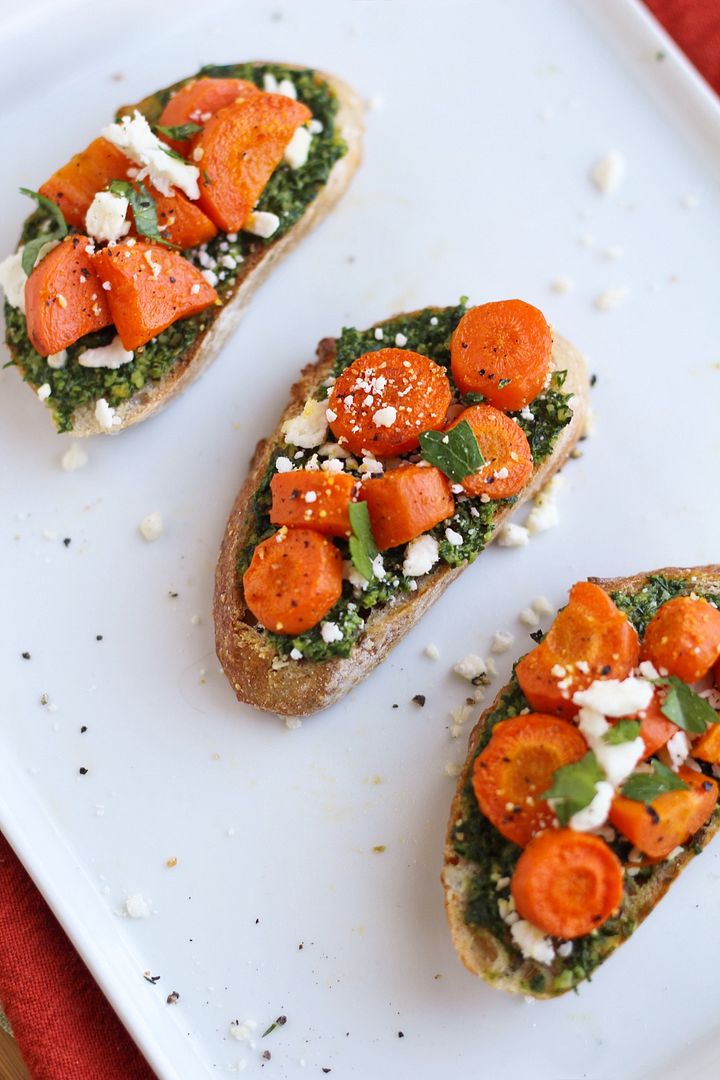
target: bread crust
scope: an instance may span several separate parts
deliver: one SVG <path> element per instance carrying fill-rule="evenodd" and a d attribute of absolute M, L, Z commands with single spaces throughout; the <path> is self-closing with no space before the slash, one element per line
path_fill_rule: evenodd
<path fill-rule="evenodd" d="M 444 849 L 444 866 L 441 877 L 445 895 L 445 904 L 453 945 L 466 968 L 472 973 L 480 976 L 497 988 L 542 999 L 557 997 L 558 993 L 532 992 L 526 983 L 535 968 L 529 961 L 513 972 L 505 945 L 487 929 L 469 926 L 465 920 L 464 888 L 472 872 L 473 863 L 458 855 L 454 848 L 452 835 L 455 822 L 462 811 L 463 790 L 471 772 L 478 742 L 486 728 L 489 717 L 497 707 L 507 687 L 503 687 L 491 705 L 483 712 L 469 737 L 468 752 L 451 807 Z M 649 576 L 660 575 L 670 578 L 694 578 L 703 593 L 720 594 L 720 563 L 692 568 L 669 567 L 638 573 L 627 577 L 587 579 L 610 593 L 619 590 L 633 594 L 640 590 Z M 645 919 L 694 855 L 688 848 L 680 857 L 663 864 L 659 872 L 640 887 L 625 909 L 638 925 Z M 720 827 L 720 818 L 704 827 L 695 835 L 694 842 L 704 849 Z"/>
<path fill-rule="evenodd" d="M 206 331 L 202 332 L 184 355 L 161 379 L 148 384 L 126 401 L 115 407 L 115 413 L 123 422 L 109 431 L 101 426 L 95 417 L 94 403 L 83 405 L 73 413 L 73 429 L 67 434 L 74 438 L 100 434 L 117 435 L 161 410 L 172 398 L 187 388 L 212 363 L 227 339 L 238 326 L 253 295 L 281 258 L 290 252 L 330 211 L 346 190 L 362 156 L 362 138 L 364 131 L 364 106 L 359 96 L 344 80 L 317 70 L 317 75 L 330 86 L 337 98 L 339 107 L 335 119 L 336 129 L 347 144 L 347 153 L 335 163 L 323 188 L 308 206 L 299 221 L 268 248 L 259 248 L 243 262 L 233 289 L 218 315 Z M 306 70 L 301 65 L 285 64 L 291 70 Z M 255 67 L 262 67 L 267 62 L 255 61 Z"/>
<path fill-rule="evenodd" d="M 293 717 L 313 714 L 335 703 L 373 670 L 465 568 L 444 565 L 418 582 L 417 591 L 401 596 L 393 606 L 385 605 L 369 614 L 363 634 L 349 657 L 302 663 L 281 660 L 273 644 L 255 626 L 236 580 L 237 558 L 252 528 L 250 509 L 252 497 L 265 473 L 272 453 L 282 442 L 281 428 L 284 421 L 295 415 L 322 380 L 332 372 L 335 354 L 335 339 L 325 339 L 318 347 L 318 360 L 304 369 L 300 379 L 292 388 L 290 400 L 272 436 L 258 444 L 246 482 L 238 494 L 229 517 L 216 571 L 214 610 L 217 655 L 239 700 L 276 714 Z M 584 431 L 590 387 L 584 360 L 578 350 L 564 339 L 556 335 L 553 350 L 553 369 L 568 371 L 564 389 L 573 395 L 573 418 L 560 434 L 552 454 L 538 467 L 515 505 L 503 510 L 496 518 L 494 533 L 520 505 L 539 491 L 554 473 L 561 468 Z"/>

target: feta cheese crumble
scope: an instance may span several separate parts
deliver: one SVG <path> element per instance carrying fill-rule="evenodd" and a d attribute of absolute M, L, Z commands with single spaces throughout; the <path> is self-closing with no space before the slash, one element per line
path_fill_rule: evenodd
<path fill-rule="evenodd" d="M 642 710 L 647 709 L 653 697 L 653 686 L 646 680 L 631 676 L 623 680 L 611 679 L 595 680 L 588 689 L 574 692 L 573 702 L 578 705 L 588 707 L 605 716 L 616 718 L 631 716 Z"/>
<path fill-rule="evenodd" d="M 275 213 L 264 211 L 252 211 L 243 226 L 243 231 L 264 239 L 270 238 L 277 230 L 280 224 L 280 219 Z"/>
<path fill-rule="evenodd" d="M 514 634 L 504 631 L 496 631 L 493 637 L 491 645 L 491 652 L 496 655 L 501 654 L 509 650 L 514 641 Z"/>
<path fill-rule="evenodd" d="M 49 383 L 44 383 L 38 388 L 37 393 L 38 398 L 42 401 L 46 401 L 51 395 L 52 391 L 51 387 Z"/>
<path fill-rule="evenodd" d="M 108 345 L 91 349 L 84 350 L 78 355 L 77 359 L 80 366 L 88 368 L 104 368 L 112 370 L 116 370 L 133 360 L 134 355 L 133 351 L 124 350 L 120 337 L 116 335 Z"/>
<path fill-rule="evenodd" d="M 294 170 L 300 168 L 306 164 L 312 140 L 312 136 L 307 127 L 300 127 L 297 128 L 290 141 L 286 147 L 283 156 L 283 160 L 288 166 Z"/>
<path fill-rule="evenodd" d="M 435 644 L 430 643 L 424 647 L 424 655 L 429 659 L 437 662 L 440 658 L 440 654 L 439 650 Z"/>
<path fill-rule="evenodd" d="M 87 452 L 77 442 L 73 442 L 70 446 L 64 453 L 61 459 L 61 465 L 64 470 L 70 472 L 75 471 L 85 466 L 89 460 Z"/>
<path fill-rule="evenodd" d="M 690 747 L 686 733 L 682 730 L 678 730 L 666 743 L 666 748 L 670 758 L 672 770 L 677 771 L 686 760 L 690 752 Z"/>
<path fill-rule="evenodd" d="M 146 541 L 151 542 L 157 540 L 163 532 L 163 520 L 159 511 L 154 511 L 144 517 L 140 523 L 139 530 L 142 536 Z"/>
<path fill-rule="evenodd" d="M 105 398 L 100 398 L 96 403 L 94 414 L 95 419 L 103 430 L 109 431 L 116 427 L 121 426 L 122 422 L 121 418 L 117 416 L 114 407 L 110 406 Z"/>
<path fill-rule="evenodd" d="M 97 191 L 86 213 L 85 220 L 86 232 L 95 240 L 100 241 L 115 242 L 127 234 L 130 228 L 130 222 L 125 220 L 129 206 L 129 200 L 124 196 L 115 194 L 110 191 Z"/>
<path fill-rule="evenodd" d="M 626 169 L 624 156 L 618 150 L 611 150 L 595 163 L 590 170 L 589 176 L 592 183 L 602 195 L 609 195 L 616 191 L 623 181 Z"/>
<path fill-rule="evenodd" d="M 4 291 L 6 299 L 10 306 L 25 313 L 25 284 L 28 278 L 22 267 L 23 246 L 15 253 L 8 255 L 0 264 L 0 287 Z"/>
<path fill-rule="evenodd" d="M 384 427 L 389 428 L 394 424 L 397 418 L 397 409 L 393 406 L 387 406 L 377 410 L 373 416 L 373 423 L 378 427 Z"/>
<path fill-rule="evenodd" d="M 306 402 L 302 412 L 297 416 L 285 422 L 282 426 L 282 432 L 289 444 L 307 449 L 321 446 L 325 441 L 328 426 L 325 406 L 323 402 L 310 398 Z"/>
<path fill-rule="evenodd" d="M 536 628 L 539 624 L 539 619 L 535 611 L 530 607 L 522 610 L 518 616 L 520 622 L 530 628 Z"/>
<path fill-rule="evenodd" d="M 595 297 L 594 304 L 597 310 L 605 311 L 613 309 L 623 304 L 626 300 L 629 294 L 629 290 L 624 287 L 616 287 L 604 290 Z"/>
<path fill-rule="evenodd" d="M 569 820 L 569 827 L 575 831 L 588 832 L 604 825 L 607 820 L 614 794 L 614 788 L 607 780 L 602 780 L 595 783 L 595 795 L 588 805 L 571 816 Z"/>
<path fill-rule="evenodd" d="M 324 642 L 329 644 L 343 640 L 343 634 L 337 624 L 331 621 L 321 622 L 321 636 Z"/>
<path fill-rule="evenodd" d="M 610 725 L 601 713 L 584 705 L 578 715 L 578 727 L 593 752 L 610 785 L 616 788 L 631 774 L 645 752 L 644 740 L 640 737 L 622 743 L 612 744 L 605 742 L 603 737 L 609 729 Z"/>
<path fill-rule="evenodd" d="M 481 677 L 487 673 L 487 666 L 485 660 L 476 654 L 469 653 L 454 665 L 453 670 L 454 672 L 469 681 Z"/>
<path fill-rule="evenodd" d="M 147 177 L 163 195 L 172 196 L 174 187 L 180 189 L 190 200 L 197 200 L 200 194 L 198 182 L 200 173 L 198 168 L 167 153 L 168 148 L 153 132 L 144 116 L 136 109 L 132 117 L 125 115 L 119 121 L 109 125 L 102 130 L 101 135 L 124 152 L 127 157 L 141 166 L 135 177 L 139 182 Z"/>
<path fill-rule="evenodd" d="M 128 917 L 136 919 L 146 919 L 150 917 L 152 913 L 152 902 L 138 893 L 127 895 L 125 899 L 123 913 Z"/>
<path fill-rule="evenodd" d="M 49 355 L 46 359 L 47 364 L 51 369 L 58 370 L 63 369 L 67 363 L 67 350 L 61 350 L 60 352 Z"/>
<path fill-rule="evenodd" d="M 423 534 L 410 541 L 406 547 L 403 564 L 403 575 L 411 577 L 417 577 L 429 573 L 432 568 L 439 560 L 439 548 L 438 541 L 432 536 L 428 534 Z"/>
<path fill-rule="evenodd" d="M 445 529 L 445 535 L 446 539 L 451 546 L 460 547 L 463 543 L 464 540 L 463 535 L 449 527 Z"/>
<path fill-rule="evenodd" d="M 511 925 L 511 935 L 514 942 L 524 957 L 543 964 L 552 964 L 555 954 L 552 944 L 544 935 L 542 931 L 528 921 L 520 919 Z"/>
<path fill-rule="evenodd" d="M 512 522 L 508 522 L 503 525 L 498 532 L 497 537 L 498 546 L 503 547 L 511 548 L 524 546 L 528 544 L 530 535 L 527 527 Z"/>

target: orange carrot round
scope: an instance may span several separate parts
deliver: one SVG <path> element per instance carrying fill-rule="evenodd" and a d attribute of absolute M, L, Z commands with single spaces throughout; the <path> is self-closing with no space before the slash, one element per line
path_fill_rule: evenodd
<path fill-rule="evenodd" d="M 330 420 L 331 429 L 342 445 L 356 454 L 370 451 L 378 458 L 398 455 L 417 448 L 421 432 L 442 428 L 451 402 L 451 388 L 444 368 L 421 354 L 398 348 L 384 348 L 363 355 L 346 368 L 335 382 L 328 403 L 330 413 L 336 417 Z"/>
<path fill-rule="evenodd" d="M 161 115 L 158 124 L 164 127 L 180 127 L 190 122 L 203 126 L 220 109 L 252 95 L 262 93 L 253 83 L 242 79 L 201 77 L 188 82 L 172 95 Z M 185 157 L 188 153 L 194 140 L 173 140 L 161 135 L 169 145 Z"/>
<path fill-rule="evenodd" d="M 97 192 L 105 190 L 112 180 L 128 180 L 128 169 L 134 165 L 119 148 L 103 138 L 97 138 L 84 150 L 74 156 L 40 187 L 39 192 L 54 202 L 60 207 L 69 226 L 84 230 L 86 213 Z"/>
<path fill-rule="evenodd" d="M 624 679 L 638 663 L 639 645 L 637 634 L 627 618 L 600 587 L 590 582 L 580 582 L 571 587 L 568 606 L 559 612 L 546 636 L 538 646 L 520 660 L 516 668 L 516 674 L 522 690 L 533 709 L 572 718 L 579 708 L 571 700 L 576 691 L 585 689 L 597 678 Z"/>
<path fill-rule="evenodd" d="M 111 286 L 105 293 L 112 317 L 125 350 L 135 350 L 179 319 L 198 313 L 216 301 L 217 295 L 196 267 L 179 254 L 159 245 L 133 240 L 103 249 L 94 256 L 94 267 L 102 283 Z"/>
<path fill-rule="evenodd" d="M 462 393 L 482 393 L 489 404 L 506 410 L 518 410 L 531 402 L 544 388 L 550 369 L 552 346 L 552 332 L 541 311 L 526 302 L 516 299 L 484 304 L 470 309 L 461 319 L 453 335 L 451 345 L 451 369 L 456 384 Z"/>
<path fill-rule="evenodd" d="M 362 487 L 360 497 L 366 501 L 372 530 L 376 545 L 381 551 L 403 544 L 425 532 L 440 522 L 452 516 L 455 506 L 448 478 L 436 467 L 405 464 L 389 470 L 383 476 L 367 481 Z"/>
<path fill-rule="evenodd" d="M 588 749 L 584 737 L 572 723 L 558 718 L 537 713 L 528 713 L 500 722 L 494 729 L 489 743 L 476 759 L 473 768 L 473 789 L 481 811 L 506 838 L 524 847 L 536 833 L 552 826 L 555 816 L 549 804 L 539 796 L 551 787 L 555 771 L 563 766 L 580 760 Z"/>
<path fill-rule="evenodd" d="M 312 114 L 304 104 L 282 95 L 261 93 L 249 97 L 242 102 L 224 107 L 208 120 L 202 133 L 197 136 L 193 157 L 201 171 L 200 190 L 200 204 L 205 213 L 224 231 L 237 231 L 243 227 L 271 176 L 281 161 L 285 150 L 297 128 L 311 119 Z"/>
<path fill-rule="evenodd" d="M 525 486 L 533 472 L 532 451 L 524 431 L 516 422 L 493 406 L 481 404 L 469 407 L 459 414 L 449 426 L 448 431 L 463 420 L 468 422 L 474 433 L 485 463 L 480 471 L 465 478 L 462 482 L 464 490 L 473 497 L 486 494 L 492 499 L 504 499 L 516 494 Z"/>
<path fill-rule="evenodd" d="M 33 270 L 25 284 L 25 298 L 27 331 L 34 348 L 43 357 L 61 351 L 85 335 L 109 325 L 112 320 L 106 297 L 96 273 L 92 255 L 86 250 L 91 244 L 87 236 L 73 235 L 67 237 L 44 257 Z"/>
<path fill-rule="evenodd" d="M 642 658 L 652 661 L 656 668 L 662 668 L 688 683 L 693 683 L 706 675 L 720 655 L 720 611 L 705 599 L 680 596 L 667 601 L 661 606 L 648 624 L 642 646 Z"/>
<path fill-rule="evenodd" d="M 303 526 L 314 529 L 326 535 L 342 537 L 349 537 L 351 533 L 348 509 L 356 482 L 351 476 L 345 473 L 331 474 L 327 472 L 297 469 L 287 473 L 276 473 L 271 480 L 272 505 L 270 512 L 270 520 L 273 525 Z"/>
<path fill-rule="evenodd" d="M 716 804 L 718 796 L 718 785 L 713 779 L 686 767 L 678 769 L 678 776 L 688 785 L 687 789 L 667 792 L 659 796 L 648 805 L 617 793 L 612 803 L 609 818 L 612 825 L 645 854 L 655 859 L 666 858 L 674 848 L 688 840 L 710 817 Z"/>
<path fill-rule="evenodd" d="M 544 831 L 530 842 L 518 860 L 511 882 L 511 891 L 518 913 L 547 934 L 565 939 L 574 939 L 585 935 L 601 926 L 620 906 L 623 895 L 623 873 L 621 864 L 607 844 L 598 836 L 569 829 Z"/>
<path fill-rule="evenodd" d="M 338 601 L 342 591 L 342 556 L 333 543 L 315 530 L 303 528 L 282 528 L 279 532 L 258 544 L 243 578 L 243 587 L 248 607 L 263 626 L 276 633 L 294 636 L 314 627 Z"/>

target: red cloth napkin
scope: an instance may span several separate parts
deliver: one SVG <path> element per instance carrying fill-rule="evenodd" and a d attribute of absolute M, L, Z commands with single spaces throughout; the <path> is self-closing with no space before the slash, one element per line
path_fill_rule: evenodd
<path fill-rule="evenodd" d="M 0 835 L 0 997 L 33 1080 L 152 1080 L 153 1075 L 5 840 Z M 705 0 L 647 0 L 647 5 L 715 89 L 720 93 L 720 4 Z"/>

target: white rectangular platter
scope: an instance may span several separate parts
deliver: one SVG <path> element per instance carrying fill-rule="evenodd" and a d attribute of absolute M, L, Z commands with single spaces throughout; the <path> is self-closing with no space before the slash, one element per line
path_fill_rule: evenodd
<path fill-rule="evenodd" d="M 201 382 L 159 417 L 114 439 L 92 439 L 86 468 L 69 474 L 59 467 L 66 444 L 12 368 L 0 374 L 1 753 L 0 824 L 160 1078 L 196 1080 L 245 1070 L 249 1076 L 433 1078 L 451 1075 L 603 1079 L 716 1075 L 716 962 L 720 949 L 720 843 L 696 860 L 655 914 L 579 994 L 535 1006 L 503 996 L 466 974 L 450 947 L 439 881 L 442 842 L 453 785 L 444 767 L 463 758 L 466 737 L 451 739 L 449 713 L 466 695 L 451 665 L 468 651 L 484 652 L 498 627 L 518 635 L 496 685 L 530 642 L 516 616 L 539 593 L 559 607 L 570 584 L 581 577 L 717 561 L 720 358 L 715 322 L 720 275 L 719 112 L 714 98 L 638 6 L 625 2 L 348 0 L 98 5 L 79 2 L 19 6 L 0 26 L 2 253 L 12 250 L 27 205 L 16 189 L 36 185 L 98 132 L 117 106 L 212 62 L 278 57 L 342 74 L 370 102 L 365 162 L 336 213 L 279 268 L 254 300 L 242 327 Z M 474 302 L 518 295 L 540 306 L 559 330 L 584 349 L 596 374 L 597 433 L 567 468 L 560 527 L 520 550 L 487 551 L 375 674 L 338 706 L 289 731 L 281 721 L 237 704 L 215 661 L 210 607 L 214 565 L 226 515 L 256 441 L 274 426 L 291 382 L 321 337 L 429 303 L 454 303 L 464 293 Z M 591 165 L 613 147 L 626 158 L 627 176 L 615 195 L 602 197 L 587 180 Z M 137 524 L 153 509 L 162 513 L 166 531 L 151 545 L 141 539 Z M 128 893 L 151 899 L 153 914 L 143 921 L 119 916 Z M 627 290 L 622 306 L 600 312 L 594 298 L 607 289 Z M 232 1020 L 258 1024 L 251 1042 L 232 1037 Z M 281 1013 L 288 1022 L 261 1040 L 261 1032 Z M 429 641 L 441 649 L 439 663 L 423 656 Z M 552 291 L 557 278 L 571 279 L 572 292 Z"/>

